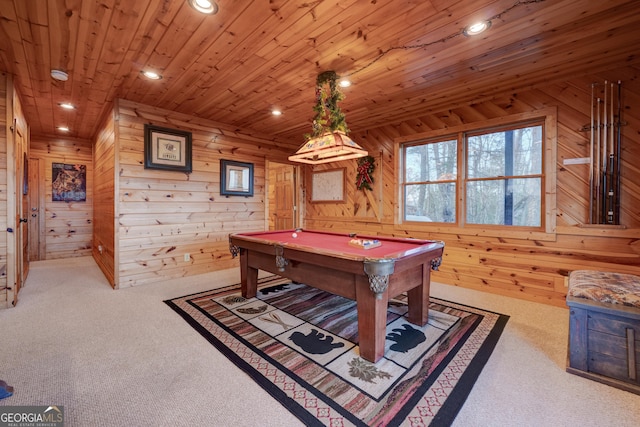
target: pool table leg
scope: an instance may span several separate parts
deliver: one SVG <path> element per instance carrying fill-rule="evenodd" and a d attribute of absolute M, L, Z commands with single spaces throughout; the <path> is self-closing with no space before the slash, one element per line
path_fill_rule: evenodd
<path fill-rule="evenodd" d="M 375 295 L 370 288 L 367 276 L 356 276 L 356 298 L 358 318 L 358 331 L 360 356 L 364 359 L 375 363 L 384 355 L 386 334 L 387 309 L 388 297 L 387 291 L 383 293 L 381 298 L 377 299 Z"/>
<path fill-rule="evenodd" d="M 252 298 L 256 296 L 257 292 L 258 270 L 259 269 L 250 267 L 248 261 L 248 250 L 244 249 L 241 249 L 240 254 L 240 262 L 241 282 L 241 286 L 242 296 L 246 298 Z"/>
<path fill-rule="evenodd" d="M 422 284 L 414 288 L 407 291 L 408 303 L 408 321 L 419 326 L 423 326 L 427 323 L 428 319 L 429 296 L 430 290 L 430 265 L 426 264 L 423 264 L 423 271 Z"/>

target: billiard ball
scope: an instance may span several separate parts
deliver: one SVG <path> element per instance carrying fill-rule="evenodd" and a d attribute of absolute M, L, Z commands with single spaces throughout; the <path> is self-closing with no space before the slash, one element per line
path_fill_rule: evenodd
<path fill-rule="evenodd" d="M 292 233 L 292 237 L 295 238 L 297 238 L 297 233 L 293 232 L 295 233 Z"/>

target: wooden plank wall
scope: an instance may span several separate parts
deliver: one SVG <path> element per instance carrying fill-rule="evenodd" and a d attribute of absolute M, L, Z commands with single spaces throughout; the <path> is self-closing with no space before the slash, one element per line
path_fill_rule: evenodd
<path fill-rule="evenodd" d="M 7 136 L 10 131 L 10 120 L 8 123 L 7 98 L 7 85 L 8 81 L 6 73 L 0 73 L 0 230 L 6 230 L 7 226 Z M 0 233 L 0 306 L 5 306 L 7 302 L 7 237 L 5 232 Z"/>
<path fill-rule="evenodd" d="M 228 245 L 228 234 L 233 232 L 266 229 L 268 225 L 265 215 L 266 191 L 265 158 L 281 162 L 298 146 L 280 146 L 231 128 L 178 113 L 126 101 L 118 100 L 115 122 L 118 170 L 115 201 L 117 220 L 115 233 L 117 245 L 116 264 L 118 287 L 126 287 L 199 274 L 237 266 L 237 260 L 231 258 Z M 193 158 L 193 171 L 189 174 L 181 172 L 144 169 L 144 123 L 192 132 Z M 220 197 L 220 159 L 254 163 L 254 197 Z M 96 149 L 96 163 L 101 161 Z M 95 214 L 101 214 L 97 205 Z"/>
<path fill-rule="evenodd" d="M 116 155 L 117 151 L 116 124 L 114 119 L 115 113 L 111 110 L 104 119 L 95 139 L 93 150 L 94 182 L 93 188 L 94 196 L 94 202 L 92 254 L 97 263 L 112 287 L 117 287 L 117 273 L 115 265 L 116 250 L 115 241 L 115 212 L 116 208 L 115 201 L 117 160 Z"/>
<path fill-rule="evenodd" d="M 355 188 L 356 161 L 344 162 L 348 170 L 347 203 L 331 205 L 307 204 L 305 228 L 444 240 L 446 244 L 445 256 L 440 271 L 434 272 L 433 279 L 439 282 L 565 307 L 565 278 L 572 269 L 595 269 L 640 274 L 640 170 L 636 160 L 640 158 L 640 71 L 631 67 L 551 85 L 542 89 L 506 94 L 481 103 L 463 106 L 446 111 L 429 113 L 415 119 L 350 135 L 372 153 L 383 153 L 373 176 L 383 188 L 380 203 L 382 215 L 379 220 L 372 215 L 364 219 L 359 214 L 364 198 Z M 515 114 L 540 110 L 549 107 L 557 107 L 558 115 L 557 162 L 557 232 L 555 241 L 540 241 L 505 232 L 503 237 L 485 237 L 466 229 L 446 230 L 426 224 L 410 231 L 394 225 L 394 204 L 396 200 L 396 164 L 394 158 L 394 140 L 469 123 L 482 126 L 483 121 Z M 579 226 L 588 222 L 589 171 L 587 165 L 563 165 L 565 158 L 589 157 L 589 134 L 580 130 L 590 119 L 591 83 L 621 80 L 623 84 L 623 146 L 621 223 L 628 227 L 623 230 L 604 227 L 586 228 Z M 305 166 L 307 178 L 312 169 Z"/>
<path fill-rule="evenodd" d="M 40 159 L 44 175 L 39 178 L 44 181 L 45 193 L 43 197 L 45 217 L 44 228 L 41 232 L 44 236 L 45 259 L 67 258 L 91 255 L 91 248 L 93 229 L 93 169 L 92 146 L 91 141 L 67 138 L 41 137 L 36 136 L 31 139 L 29 159 Z M 52 163 L 81 164 L 86 166 L 87 188 L 87 200 L 83 202 L 68 202 L 52 201 Z"/>

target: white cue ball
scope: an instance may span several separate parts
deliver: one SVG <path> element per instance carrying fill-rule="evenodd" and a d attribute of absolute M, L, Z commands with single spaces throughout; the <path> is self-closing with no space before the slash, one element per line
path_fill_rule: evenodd
<path fill-rule="evenodd" d="M 295 233 L 292 233 L 292 237 L 295 238 L 297 238 L 297 233 L 293 232 Z"/>

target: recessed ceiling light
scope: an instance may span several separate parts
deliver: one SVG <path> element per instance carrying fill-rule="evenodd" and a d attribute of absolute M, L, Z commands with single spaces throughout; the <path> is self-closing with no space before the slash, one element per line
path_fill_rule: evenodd
<path fill-rule="evenodd" d="M 485 31 L 490 28 L 491 24 L 491 21 L 481 21 L 470 25 L 463 30 L 463 34 L 466 36 L 471 36 L 479 34 Z"/>
<path fill-rule="evenodd" d="M 60 107 L 68 110 L 72 110 L 76 108 L 75 107 L 73 104 L 69 103 L 59 103 L 59 105 Z"/>
<path fill-rule="evenodd" d="M 150 71 L 141 71 L 142 74 L 149 79 L 153 80 L 157 80 L 162 79 L 162 76 L 154 72 Z"/>
<path fill-rule="evenodd" d="M 69 130 L 69 128 L 65 126 L 61 126 L 57 127 L 58 130 L 64 132 L 68 132 Z"/>
<path fill-rule="evenodd" d="M 65 72 L 61 70 L 54 69 L 52 70 L 51 71 L 51 77 L 59 81 L 67 81 L 68 79 L 68 74 Z"/>
<path fill-rule="evenodd" d="M 218 12 L 218 6 L 215 2 L 207 0 L 188 0 L 188 4 L 193 8 L 198 11 L 205 14 L 214 14 Z"/>
<path fill-rule="evenodd" d="M 345 78 L 340 80 L 339 85 L 344 88 L 351 86 L 351 81 Z"/>
<path fill-rule="evenodd" d="M 278 116 L 282 115 L 282 111 L 281 111 L 277 109 L 273 109 L 272 111 L 272 115 L 277 116 Z"/>

